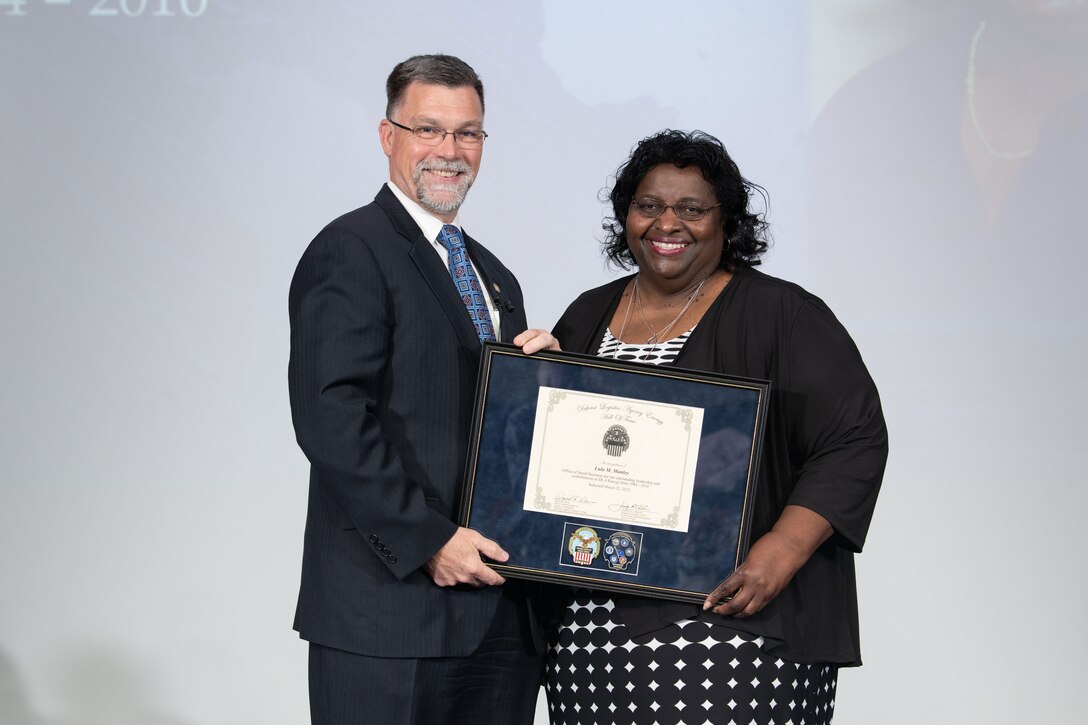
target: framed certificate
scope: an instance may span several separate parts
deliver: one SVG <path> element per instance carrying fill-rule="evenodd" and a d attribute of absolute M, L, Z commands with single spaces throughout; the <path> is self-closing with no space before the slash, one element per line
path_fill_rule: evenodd
<path fill-rule="evenodd" d="M 490 565 L 505 576 L 698 602 L 741 563 L 747 551 L 758 466 L 770 382 L 618 361 L 570 353 L 541 352 L 530 356 L 509 345 L 488 342 L 484 347 L 459 522 L 499 542 L 511 556 L 507 562 Z"/>

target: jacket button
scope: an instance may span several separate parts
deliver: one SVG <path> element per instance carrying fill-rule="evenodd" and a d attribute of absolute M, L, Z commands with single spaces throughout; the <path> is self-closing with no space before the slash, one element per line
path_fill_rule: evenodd
<path fill-rule="evenodd" d="M 390 563 L 391 564 L 395 564 L 397 561 L 397 557 L 394 555 L 388 555 L 387 558 Z"/>
<path fill-rule="evenodd" d="M 378 544 L 380 541 L 379 537 L 376 535 L 372 534 L 369 538 L 370 543 L 374 544 Z"/>

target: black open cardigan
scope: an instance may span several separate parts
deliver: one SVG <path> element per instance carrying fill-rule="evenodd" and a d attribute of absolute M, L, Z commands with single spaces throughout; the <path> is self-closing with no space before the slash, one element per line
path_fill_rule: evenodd
<path fill-rule="evenodd" d="M 771 528 L 787 503 L 813 510 L 829 521 L 836 532 L 813 555 L 776 599 L 752 618 L 736 619 L 705 612 L 697 605 L 618 595 L 613 598 L 632 636 L 640 641 L 669 623 L 686 618 L 702 619 L 765 637 L 765 651 L 792 662 L 861 665 L 853 553 L 862 551 L 887 459 L 887 433 L 877 390 L 851 338 L 827 306 L 819 299 L 798 286 L 748 268 L 739 268 L 699 322 L 674 363 L 676 367 L 771 380 L 772 386 L 753 520 L 752 542 Z M 552 332 L 566 351 L 595 354 L 630 276 L 583 293 L 570 305 Z"/>

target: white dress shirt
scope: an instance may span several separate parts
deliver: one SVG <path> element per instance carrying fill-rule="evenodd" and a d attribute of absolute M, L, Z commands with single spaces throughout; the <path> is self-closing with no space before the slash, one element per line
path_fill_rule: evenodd
<path fill-rule="evenodd" d="M 441 259 L 443 264 L 448 270 L 448 250 L 437 240 L 443 226 L 447 223 L 434 216 L 409 197 L 393 183 L 387 182 L 386 184 L 418 225 L 422 232 Z M 473 265 L 475 273 L 484 292 L 484 298 L 491 318 L 496 340 L 500 338 L 500 313 L 487 289 L 486 282 L 479 268 Z M 461 229 L 456 216 L 451 224 Z"/>

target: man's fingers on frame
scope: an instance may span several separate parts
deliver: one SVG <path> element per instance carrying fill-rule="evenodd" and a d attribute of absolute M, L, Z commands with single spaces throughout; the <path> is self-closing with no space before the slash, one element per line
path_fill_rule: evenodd
<path fill-rule="evenodd" d="M 508 557 L 505 551 L 496 543 L 481 536 L 479 540 L 475 543 L 479 552 L 490 559 L 497 561 L 505 561 Z"/>
<path fill-rule="evenodd" d="M 477 586 L 495 586 L 503 584 L 505 582 L 504 578 L 499 575 L 495 572 L 489 569 L 484 570 L 475 576 L 474 581 Z"/>

